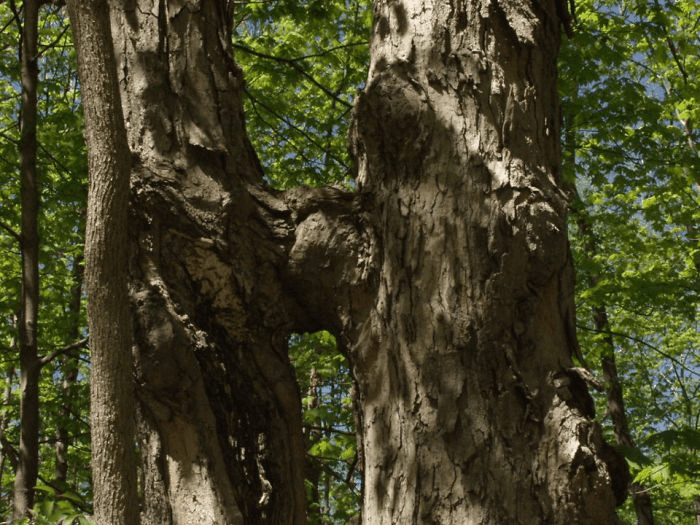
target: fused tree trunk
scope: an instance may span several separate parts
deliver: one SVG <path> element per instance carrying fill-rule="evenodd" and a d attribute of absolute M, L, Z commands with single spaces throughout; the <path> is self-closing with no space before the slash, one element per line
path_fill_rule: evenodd
<path fill-rule="evenodd" d="M 37 338 L 39 291 L 39 244 L 38 231 L 39 193 L 36 156 L 37 152 L 38 16 L 39 0 L 26 0 L 23 5 L 23 15 L 20 53 L 22 96 L 22 107 L 20 123 L 21 134 L 20 143 L 22 220 L 20 248 L 22 263 L 22 280 L 19 345 L 20 355 L 20 434 L 18 464 L 15 474 L 13 505 L 13 519 L 21 519 L 27 516 L 33 505 L 39 460 L 38 445 L 39 423 L 39 379 L 40 369 Z"/>
<path fill-rule="evenodd" d="M 359 431 L 364 472 L 363 523 L 615 523 L 614 457 L 591 418 L 591 403 L 585 383 L 572 367 L 571 353 L 575 348 L 571 263 L 566 238 L 565 199 L 559 187 L 560 155 L 555 60 L 565 10 L 557 2 L 434 2 L 375 0 L 369 80 L 355 107 L 350 143 L 358 165 L 358 192 L 302 188 L 277 193 L 266 186 L 260 166 L 246 136 L 241 97 L 244 79 L 231 56 L 228 2 L 209 0 L 175 2 L 137 0 L 111 8 L 113 37 L 131 160 L 129 289 L 135 324 L 138 431 L 142 462 L 142 522 L 152 524 L 305 523 L 304 458 L 300 397 L 286 347 L 289 333 L 331 329 L 346 352 L 357 384 Z"/>
<path fill-rule="evenodd" d="M 303 523 L 305 519 L 304 454 L 300 400 L 296 381 L 287 356 L 287 339 L 303 309 L 286 289 L 281 277 L 294 233 L 285 202 L 264 188 L 261 169 L 245 135 L 241 99 L 243 79 L 232 59 L 225 3 L 208 0 L 184 4 L 143 0 L 131 9 L 114 8 L 115 45 L 132 162 L 131 296 L 136 315 L 136 372 L 140 405 L 140 437 L 143 463 L 144 523 L 189 523 L 195 516 L 198 524 L 247 523 Z"/>

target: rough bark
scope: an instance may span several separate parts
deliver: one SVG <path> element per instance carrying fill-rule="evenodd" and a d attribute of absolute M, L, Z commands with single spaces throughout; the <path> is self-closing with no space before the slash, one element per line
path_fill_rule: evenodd
<path fill-rule="evenodd" d="M 145 496 L 144 521 L 150 523 L 240 523 L 297 523 L 305 522 L 304 454 L 299 393 L 286 350 L 288 334 L 298 325 L 288 312 L 302 312 L 280 280 L 293 234 L 289 210 L 281 196 L 265 191 L 259 165 L 245 135 L 241 103 L 242 76 L 232 58 L 224 3 L 207 0 L 182 4 L 143 1 L 124 10 L 115 6 L 113 20 L 123 98 L 132 155 L 132 216 L 131 293 L 137 321 L 137 374 Z"/>
<path fill-rule="evenodd" d="M 376 523 L 616 523 L 611 473 L 599 427 L 590 420 L 591 400 L 569 357 L 575 346 L 571 268 L 565 232 L 565 200 L 559 188 L 559 137 L 555 58 L 563 12 L 556 2 L 436 2 L 376 0 L 369 80 L 355 107 L 351 144 L 359 165 L 358 192 L 301 188 L 279 194 L 264 186 L 261 169 L 246 137 L 241 101 L 243 78 L 231 55 L 226 2 L 211 0 L 176 2 L 137 0 L 113 6 L 112 25 L 131 159 L 130 294 L 136 321 L 136 374 L 143 475 L 144 523 L 304 523 L 303 440 L 298 388 L 285 348 L 289 333 L 325 329 L 333 330 L 348 356 L 356 379 L 364 470 L 363 521 Z"/>
<path fill-rule="evenodd" d="M 129 192 L 129 153 L 119 97 L 117 73 L 109 27 L 109 12 L 105 0 L 68 0 L 68 4 L 78 59 L 78 67 L 85 120 L 85 137 L 88 148 L 89 181 L 85 249 L 85 286 L 88 297 L 88 322 L 90 334 L 91 366 L 90 388 L 91 402 L 91 434 L 94 504 L 96 523 L 108 525 L 134 525 L 139 523 L 134 444 L 135 440 L 134 391 L 132 376 L 132 324 L 127 285 L 127 220 Z"/>
<path fill-rule="evenodd" d="M 26 0 L 23 5 L 23 18 L 20 54 L 22 95 L 20 150 L 22 217 L 21 241 L 22 279 L 19 349 L 20 353 L 20 434 L 18 463 L 15 475 L 13 506 L 13 519 L 25 518 L 33 505 L 39 458 L 38 449 L 39 419 L 39 381 L 40 367 L 38 356 L 37 336 L 39 289 L 38 238 L 39 192 L 36 161 L 37 145 L 38 23 L 39 0 Z"/>
<path fill-rule="evenodd" d="M 365 466 L 363 518 L 366 523 L 615 523 L 615 499 L 600 428 L 590 420 L 592 405 L 582 378 L 572 369 L 571 354 L 575 349 L 572 270 L 566 238 L 565 201 L 560 185 L 559 114 L 556 85 L 555 55 L 559 45 L 560 5 L 554 2 L 445 2 L 432 5 L 419 1 L 376 2 L 368 86 L 357 102 L 352 140 L 359 163 L 360 192 L 371 197 L 381 249 L 378 297 L 350 353 L 362 395 Z"/>

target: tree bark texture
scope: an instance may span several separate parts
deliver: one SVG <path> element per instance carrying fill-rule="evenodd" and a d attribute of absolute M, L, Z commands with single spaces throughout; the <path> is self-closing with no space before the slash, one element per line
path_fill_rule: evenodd
<path fill-rule="evenodd" d="M 134 391 L 132 375 L 132 323 L 127 282 L 127 225 L 129 194 L 129 153 L 121 108 L 117 74 L 109 25 L 109 10 L 105 0 L 67 0 L 78 60 L 82 102 L 85 116 L 85 137 L 88 148 L 89 181 L 85 249 L 85 286 L 88 298 L 88 323 L 90 335 L 91 365 L 90 387 L 91 407 L 90 413 L 94 507 L 96 522 L 102 525 L 133 525 L 139 523 L 139 510 L 136 486 Z"/>
<path fill-rule="evenodd" d="M 575 341 L 571 267 L 565 230 L 565 199 L 559 187 L 559 122 L 555 62 L 563 13 L 556 2 L 376 1 L 369 80 L 356 104 L 350 143 L 358 164 L 358 192 L 349 193 L 331 187 L 274 192 L 265 185 L 259 163 L 247 139 L 241 101 L 243 78 L 231 55 L 227 2 L 208 0 L 177 2 L 138 0 L 112 6 L 112 29 L 131 159 L 130 292 L 136 327 L 136 372 L 145 523 L 305 523 L 304 452 L 299 392 L 285 346 L 290 333 L 330 329 L 345 350 L 358 386 L 360 433 L 364 470 L 364 523 L 616 523 L 609 451 L 591 417 L 591 401 L 584 382 L 570 363 Z"/>
<path fill-rule="evenodd" d="M 38 18 L 39 0 L 24 1 L 20 53 L 22 96 L 22 107 L 20 121 L 20 149 L 22 218 L 21 241 L 22 281 L 19 346 L 20 354 L 20 434 L 18 463 L 15 475 L 13 506 L 13 519 L 21 519 L 27 516 L 33 505 L 39 458 L 38 442 L 39 426 L 39 377 L 40 371 L 37 336 L 39 291 L 39 239 L 38 235 L 39 191 L 37 172 L 37 146 Z"/>
<path fill-rule="evenodd" d="M 612 467 L 605 460 L 613 452 L 602 440 L 600 428 L 590 420 L 592 405 L 585 383 L 572 367 L 571 354 L 575 349 L 572 265 L 566 239 L 565 198 L 560 185 L 559 113 L 555 64 L 563 6 L 555 2 L 421 2 L 375 1 L 370 71 L 366 89 L 356 104 L 351 140 L 358 160 L 360 192 L 370 199 L 380 243 L 378 294 L 351 353 L 362 397 L 365 465 L 363 518 L 368 523 L 615 523 L 615 497 L 611 488 Z"/>
<path fill-rule="evenodd" d="M 304 457 L 300 401 L 296 380 L 287 355 L 287 337 L 299 324 L 290 316 L 304 312 L 281 279 L 294 233 L 289 210 L 282 198 L 264 189 L 261 169 L 246 137 L 242 111 L 242 75 L 231 58 L 230 37 L 224 3 L 207 0 L 185 3 L 144 1 L 113 9 L 113 24 L 124 107 L 132 156 L 132 216 L 131 293 L 137 321 L 137 374 L 145 496 L 144 515 L 145 523 L 242 523 L 301 523 L 305 521 Z"/>

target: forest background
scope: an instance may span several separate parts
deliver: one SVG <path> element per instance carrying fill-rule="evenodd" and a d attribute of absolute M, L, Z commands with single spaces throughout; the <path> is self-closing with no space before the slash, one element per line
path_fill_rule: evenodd
<path fill-rule="evenodd" d="M 635 502 L 650 500 L 656 524 L 700 523 L 700 336 L 698 328 L 700 281 L 700 156 L 696 124 L 700 118 L 700 6 L 696 0 L 578 0 L 574 33 L 564 40 L 559 61 L 563 119 L 563 164 L 570 191 L 569 235 L 577 269 L 577 325 L 582 358 L 598 380 L 597 413 L 610 441 L 623 449 L 634 478 L 627 504 L 618 512 L 625 523 L 636 523 Z M 80 97 L 71 32 L 64 7 L 55 2 L 42 4 L 38 14 L 37 97 L 36 187 L 21 190 L 27 150 L 21 130 L 30 109 L 24 97 L 21 49 L 32 23 L 20 1 L 0 3 L 0 522 L 9 522 L 19 486 L 17 472 L 21 431 L 33 428 L 19 416 L 20 378 L 33 371 L 38 379 L 37 473 L 34 510 L 38 523 L 86 523 L 91 511 L 88 381 L 91 362 L 81 275 L 87 171 Z M 248 132 L 273 187 L 334 184 L 353 188 L 353 167 L 346 148 L 346 131 L 353 99 L 366 77 L 371 10 L 367 1 L 328 0 L 235 2 L 233 47 L 246 79 Z M 344 523 L 358 511 L 361 482 L 356 456 L 349 373 L 330 333 L 298 334 L 290 339 L 290 356 L 296 367 L 303 407 L 310 468 L 306 474 L 311 523 Z M 22 259 L 27 255 L 27 213 L 37 218 L 38 321 L 34 353 L 22 340 Z M 27 189 L 32 190 L 38 206 L 28 210 Z"/>

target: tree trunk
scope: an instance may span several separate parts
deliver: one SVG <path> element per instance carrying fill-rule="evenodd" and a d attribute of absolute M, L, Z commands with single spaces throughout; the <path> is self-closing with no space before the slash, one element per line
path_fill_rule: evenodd
<path fill-rule="evenodd" d="M 18 465 L 15 475 L 13 507 L 13 519 L 21 519 L 27 516 L 33 505 L 39 458 L 38 442 L 39 426 L 39 376 L 41 367 L 38 360 L 37 335 L 39 288 L 38 235 L 39 192 L 36 160 L 37 148 L 38 18 L 39 0 L 26 0 L 23 5 L 23 22 L 20 54 L 22 94 L 20 153 L 21 175 L 22 222 L 21 240 L 22 282 L 19 344 L 20 355 L 20 433 Z"/>
<path fill-rule="evenodd" d="M 590 415 L 591 400 L 569 357 L 575 345 L 571 265 L 566 238 L 565 200 L 559 187 L 560 155 L 555 59 L 562 13 L 555 2 L 437 2 L 376 0 L 368 85 L 356 104 L 350 141 L 359 166 L 357 193 L 300 187 L 280 194 L 268 188 L 246 135 L 241 100 L 243 79 L 231 56 L 226 2 L 205 0 L 182 3 L 138 0 L 112 10 L 112 27 L 131 158 L 130 291 L 136 322 L 136 372 L 145 523 L 305 523 L 304 452 L 299 392 L 285 346 L 289 333 L 330 329 L 346 351 L 357 383 L 364 472 L 364 523 L 616 523 L 609 451 Z"/>
<path fill-rule="evenodd" d="M 575 340 L 572 267 L 566 239 L 565 200 L 560 184 L 559 112 L 555 68 L 562 3 L 488 2 L 439 3 L 430 8 L 420 1 L 388 2 L 376 2 L 368 86 L 357 102 L 352 137 L 359 164 L 359 191 L 369 197 L 380 242 L 378 295 L 351 354 L 362 395 L 365 466 L 363 517 L 366 523 L 616 523 L 611 467 L 604 460 L 612 453 L 602 440 L 600 428 L 590 420 L 592 405 L 583 380 L 571 369 Z"/>
<path fill-rule="evenodd" d="M 127 285 L 127 218 L 129 191 L 129 153 L 119 97 L 116 66 L 110 34 L 108 9 L 105 0 L 68 0 L 76 48 L 83 106 L 85 116 L 89 179 L 85 250 L 85 282 L 88 299 L 88 319 L 91 355 L 91 429 L 95 522 L 107 525 L 135 525 L 139 523 L 135 458 L 134 389 L 132 375 L 132 324 Z"/>
<path fill-rule="evenodd" d="M 606 306 L 604 304 L 594 308 L 593 315 L 593 322 L 595 331 L 600 334 L 605 334 L 603 340 L 604 344 L 602 352 L 601 365 L 606 386 L 607 414 L 611 419 L 617 444 L 626 447 L 632 451 L 637 449 L 629 430 L 622 388 L 618 375 L 615 356 L 615 347 L 610 328 Z M 651 497 L 649 490 L 642 485 L 635 483 L 624 489 L 630 493 L 634 504 L 638 525 L 653 525 L 654 521 Z M 584 249 L 587 256 L 593 258 L 597 251 L 597 243 L 591 230 L 588 217 L 580 213 L 578 221 L 578 230 L 584 241 Z M 594 274 L 589 277 L 589 283 L 592 288 L 598 284 L 598 276 Z"/>
<path fill-rule="evenodd" d="M 70 354 L 60 358 L 62 379 L 61 388 L 62 395 L 61 406 L 61 418 L 58 425 L 55 445 L 56 461 L 55 472 L 56 480 L 66 483 L 68 478 L 68 460 L 67 453 L 70 440 L 69 423 L 75 416 L 73 391 L 78 375 L 78 359 Z M 74 284 L 70 292 L 71 299 L 68 308 L 69 327 L 67 339 L 69 343 L 78 341 L 80 337 L 80 316 L 82 301 L 84 265 L 83 267 L 83 258 L 79 256 L 74 259 L 73 274 Z"/>
<path fill-rule="evenodd" d="M 13 471 L 16 471 L 16 462 L 12 456 L 12 452 L 9 447 L 5 435 L 11 416 L 10 408 L 12 403 L 12 389 L 15 377 L 15 369 L 11 366 L 4 374 L 5 386 L 2 397 L 1 406 L 5 409 L 0 416 L 0 480 L 4 474 L 6 461 L 9 461 Z"/>
<path fill-rule="evenodd" d="M 230 35 L 223 3 L 209 0 L 179 4 L 142 0 L 135 9 L 113 10 L 113 19 L 123 101 L 132 156 L 132 184 L 131 293 L 136 315 L 137 364 L 136 371 L 140 404 L 140 437 L 144 474 L 144 522 L 217 524 L 246 523 L 305 523 L 304 454 L 300 401 L 296 380 L 287 355 L 287 339 L 295 324 L 289 313 L 301 310 L 280 281 L 288 247 L 294 236 L 287 208 L 279 196 L 264 191 L 260 166 L 245 136 L 241 97 L 243 80 L 231 57 Z"/>

